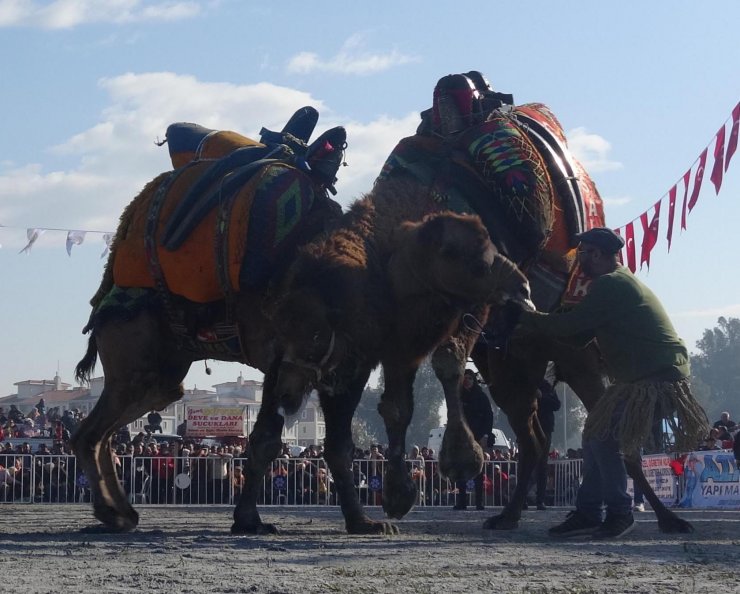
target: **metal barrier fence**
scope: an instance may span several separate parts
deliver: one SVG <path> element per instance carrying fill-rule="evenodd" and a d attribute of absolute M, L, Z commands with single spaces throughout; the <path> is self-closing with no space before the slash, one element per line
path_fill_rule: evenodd
<path fill-rule="evenodd" d="M 241 468 L 246 460 L 215 456 L 174 458 L 170 456 L 144 457 L 118 456 L 115 465 L 119 480 L 131 504 L 193 505 L 212 504 L 234 504 L 241 494 L 245 478 Z M 91 494 L 85 474 L 78 470 L 75 456 L 14 454 L 0 454 L 0 498 L 0 503 L 30 503 L 39 504 L 84 503 L 91 501 Z M 339 505 L 333 481 L 324 459 L 275 459 L 263 480 L 258 500 L 259 505 Z M 460 491 L 467 491 L 466 504 L 478 504 L 474 480 L 455 484 L 440 475 L 437 461 L 408 461 L 409 473 L 417 485 L 418 497 L 417 506 L 452 506 L 461 498 Z M 507 505 L 516 485 L 517 461 L 492 461 L 486 463 L 482 477 L 482 504 L 489 506 Z M 573 505 L 579 482 L 581 460 L 556 460 L 549 463 L 546 501 L 549 505 L 562 506 Z M 381 506 L 385 460 L 354 460 L 352 468 L 355 486 L 362 503 L 367 506 Z"/>

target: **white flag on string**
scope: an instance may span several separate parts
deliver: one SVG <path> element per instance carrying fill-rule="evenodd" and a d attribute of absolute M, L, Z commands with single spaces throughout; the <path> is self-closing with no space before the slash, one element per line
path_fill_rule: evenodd
<path fill-rule="evenodd" d="M 100 257 L 101 259 L 107 256 L 109 252 L 111 244 L 115 236 L 115 233 L 105 233 L 102 237 L 105 247 Z"/>
<path fill-rule="evenodd" d="M 72 230 L 67 233 L 66 245 L 66 249 L 69 256 L 71 256 L 72 247 L 76 245 L 81 245 L 85 239 L 86 231 Z"/>
<path fill-rule="evenodd" d="M 23 249 L 19 251 L 19 255 L 21 253 L 31 254 L 30 253 L 31 248 L 38 239 L 46 230 L 42 228 L 27 228 L 27 235 L 28 243 Z"/>

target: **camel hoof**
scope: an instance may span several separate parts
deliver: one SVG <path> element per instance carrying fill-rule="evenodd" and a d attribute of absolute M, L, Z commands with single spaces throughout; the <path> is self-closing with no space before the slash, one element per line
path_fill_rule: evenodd
<path fill-rule="evenodd" d="M 272 535 L 279 534 L 278 528 L 273 524 L 259 522 L 255 524 L 238 524 L 235 522 L 231 528 L 231 535 Z"/>
<path fill-rule="evenodd" d="M 502 513 L 496 516 L 492 516 L 485 521 L 483 525 L 483 529 L 496 530 L 511 530 L 518 527 L 518 519 L 514 519 Z"/>
<path fill-rule="evenodd" d="M 386 477 L 385 486 L 383 493 L 382 506 L 384 511 L 389 518 L 396 519 L 402 519 L 413 507 L 417 497 L 417 489 L 415 484 L 408 475 L 404 475 L 400 481 L 394 478 L 395 475 L 388 474 Z"/>
<path fill-rule="evenodd" d="M 695 532 L 695 530 L 691 523 L 678 517 L 674 517 L 663 519 L 658 521 L 659 530 L 663 533 L 670 534 L 676 534 L 678 533 L 687 534 Z"/>
<path fill-rule="evenodd" d="M 128 516 L 122 514 L 112 507 L 107 506 L 103 506 L 94 509 L 94 517 L 103 523 L 101 527 L 100 525 L 87 527 L 82 530 L 88 533 L 118 533 L 132 531 L 137 527 L 139 519 L 138 513 L 132 508 Z"/>
<path fill-rule="evenodd" d="M 439 470 L 442 475 L 452 481 L 464 481 L 474 477 L 480 474 L 483 468 L 484 460 L 483 452 L 479 445 L 473 442 L 472 444 L 465 443 L 457 448 L 449 450 L 455 452 L 456 456 L 448 455 L 444 452 L 440 453 L 439 460 Z"/>
<path fill-rule="evenodd" d="M 359 535 L 371 535 L 375 534 L 382 535 L 396 535 L 400 533 L 399 529 L 394 523 L 383 521 L 375 521 L 365 518 L 357 522 L 347 523 L 346 528 L 348 534 Z"/>

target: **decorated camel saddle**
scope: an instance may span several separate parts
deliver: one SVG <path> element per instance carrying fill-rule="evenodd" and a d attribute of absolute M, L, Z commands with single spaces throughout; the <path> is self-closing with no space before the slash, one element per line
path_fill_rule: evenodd
<path fill-rule="evenodd" d="M 274 273 L 288 265 L 296 248 L 314 229 L 318 213 L 342 211 L 327 195 L 334 191 L 335 176 L 346 146 L 346 132 L 341 126 L 327 131 L 311 144 L 307 144 L 318 115 L 313 108 L 302 108 L 279 133 L 263 129 L 259 142 L 233 132 L 212 130 L 193 124 L 178 123 L 168 127 L 167 138 L 174 169 L 151 182 L 127 209 L 117 238 L 113 266 L 114 283 L 119 287 L 156 288 L 197 303 L 217 301 L 243 290 L 264 287 Z"/>
<path fill-rule="evenodd" d="M 562 127 L 549 108 L 540 103 L 514 105 L 513 96 L 496 92 L 478 71 L 443 77 L 436 85 L 432 109 L 422 112 L 422 123 L 414 136 L 403 139 L 394 149 L 383 167 L 380 178 L 402 175 L 411 176 L 431 186 L 441 206 L 457 212 L 475 213 L 481 217 L 498 249 L 519 265 L 529 278 L 535 303 L 540 310 L 549 311 L 578 301 L 585 293 L 575 257 L 576 234 L 604 223 L 603 203 L 593 182 L 580 164 L 570 153 Z"/>

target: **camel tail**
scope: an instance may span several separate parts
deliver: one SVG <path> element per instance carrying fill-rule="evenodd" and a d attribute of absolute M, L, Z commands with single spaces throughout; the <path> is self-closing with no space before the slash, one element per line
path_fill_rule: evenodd
<path fill-rule="evenodd" d="M 91 376 L 96 364 L 98 356 L 96 334 L 92 332 L 88 341 L 87 351 L 82 359 L 77 365 L 75 369 L 75 377 L 80 384 L 89 383 Z"/>

